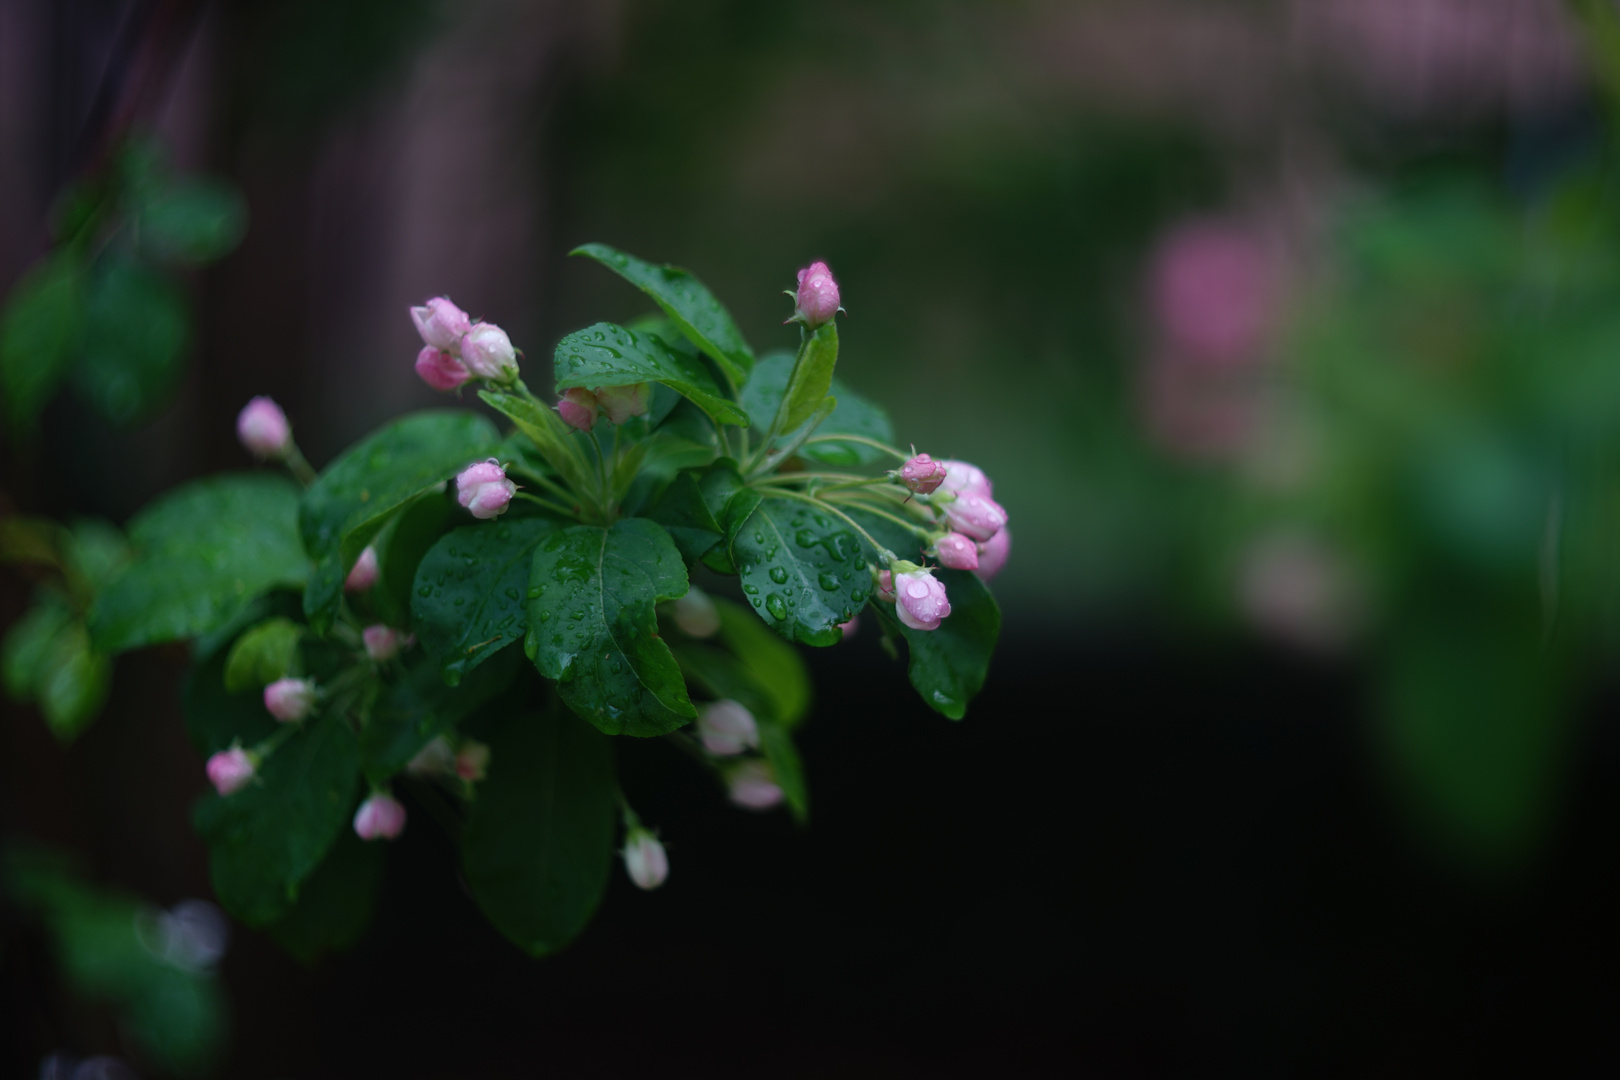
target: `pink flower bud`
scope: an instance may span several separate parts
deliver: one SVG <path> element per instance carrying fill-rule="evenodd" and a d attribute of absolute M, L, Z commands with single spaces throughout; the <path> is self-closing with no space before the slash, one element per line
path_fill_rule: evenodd
<path fill-rule="evenodd" d="M 896 474 L 899 480 L 911 491 L 920 494 L 930 494 L 946 480 L 947 472 L 945 463 L 934 461 L 926 452 L 914 456 L 903 464 Z"/>
<path fill-rule="evenodd" d="M 713 600 L 696 586 L 691 586 L 686 594 L 673 602 L 673 619 L 681 631 L 694 638 L 707 638 L 718 632 L 721 626 L 719 614 Z"/>
<path fill-rule="evenodd" d="M 846 622 L 838 625 L 843 635 L 841 640 L 847 639 L 852 636 L 857 632 L 859 625 L 859 616 L 852 618 Z"/>
<path fill-rule="evenodd" d="M 406 808 L 389 794 L 374 793 L 361 804 L 353 820 L 354 830 L 362 840 L 371 841 L 379 838 L 390 839 L 396 838 L 402 832 L 406 822 Z"/>
<path fill-rule="evenodd" d="M 259 459 L 282 458 L 291 445 L 290 427 L 284 412 L 270 397 L 258 396 L 251 399 L 239 414 L 237 428 L 240 441 L 249 452 Z"/>
<path fill-rule="evenodd" d="M 952 569 L 969 570 L 977 569 L 979 565 L 979 557 L 975 541 L 959 533 L 949 532 L 939 538 L 934 544 L 934 553 L 944 567 Z"/>
<path fill-rule="evenodd" d="M 955 500 L 944 506 L 943 511 L 947 522 L 953 530 L 981 542 L 989 540 L 1007 524 L 1007 516 L 1003 508 L 988 496 L 972 491 L 966 491 L 957 495 Z"/>
<path fill-rule="evenodd" d="M 237 746 L 213 754 L 206 763 L 207 777 L 221 796 L 229 796 L 244 787 L 255 775 L 256 763 L 253 755 Z"/>
<path fill-rule="evenodd" d="M 344 592 L 357 593 L 364 592 L 372 588 L 377 582 L 380 571 L 376 549 L 368 545 L 362 552 L 345 580 Z"/>
<path fill-rule="evenodd" d="M 654 834 L 644 828 L 634 828 L 628 833 L 622 855 L 627 873 L 635 885 L 644 890 L 656 889 L 666 880 L 669 872 L 668 858 L 664 847 Z"/>
<path fill-rule="evenodd" d="M 407 773 L 417 776 L 434 776 L 447 775 L 456 771 L 456 756 L 444 736 L 437 736 L 421 749 L 407 764 L 405 768 Z"/>
<path fill-rule="evenodd" d="M 374 661 L 383 662 L 394 658 L 405 644 L 405 638 L 400 631 L 382 624 L 375 624 L 365 628 L 362 633 L 364 647 L 368 657 Z"/>
<path fill-rule="evenodd" d="M 415 371 L 430 386 L 439 391 L 453 390 L 471 380 L 473 376 L 466 366 L 450 352 L 426 346 L 419 353 L 415 363 Z"/>
<path fill-rule="evenodd" d="M 941 621 L 952 612 L 944 586 L 928 570 L 920 570 L 898 573 L 894 580 L 897 602 L 896 613 L 903 624 L 913 629 L 929 631 L 937 629 Z"/>
<path fill-rule="evenodd" d="M 838 286 L 826 264 L 818 261 L 798 272 L 798 288 L 795 295 L 796 307 L 794 317 L 788 321 L 800 320 L 807 328 L 813 330 L 831 320 L 840 308 L 840 295 Z"/>
<path fill-rule="evenodd" d="M 884 570 L 879 572 L 877 576 L 878 580 L 875 595 L 877 599 L 892 603 L 896 602 L 896 598 L 891 571 Z"/>
<path fill-rule="evenodd" d="M 506 478 L 504 469 L 495 458 L 490 458 L 483 462 L 476 463 L 463 470 L 457 477 L 457 495 L 459 504 L 469 510 L 475 518 L 485 520 L 493 518 L 504 512 L 517 489 L 516 485 Z"/>
<path fill-rule="evenodd" d="M 490 748 L 487 744 L 474 740 L 466 740 L 455 757 L 455 773 L 461 779 L 468 782 L 478 782 L 485 779 L 491 754 Z"/>
<path fill-rule="evenodd" d="M 979 468 L 969 463 L 951 460 L 944 460 L 939 463 L 946 467 L 946 477 L 940 487 L 943 491 L 953 493 L 973 492 L 989 497 L 993 494 L 991 482 Z"/>
<path fill-rule="evenodd" d="M 762 761 L 749 760 L 732 767 L 726 775 L 731 801 L 737 805 L 752 810 L 767 810 L 779 804 L 784 796 L 781 788 L 776 784 L 769 765 Z"/>
<path fill-rule="evenodd" d="M 461 357 L 467 368 L 477 377 L 499 382 L 508 382 L 518 374 L 518 369 L 516 352 L 506 332 L 494 324 L 480 322 L 473 326 L 461 343 Z"/>
<path fill-rule="evenodd" d="M 981 580 L 988 581 L 1000 571 L 1006 562 L 1010 552 L 1010 534 L 1009 529 L 1003 528 L 988 540 L 978 546 L 978 565 L 976 571 Z"/>
<path fill-rule="evenodd" d="M 556 407 L 560 416 L 564 422 L 580 431 L 589 432 L 595 424 L 599 405 L 598 399 L 589 391 L 582 388 L 572 388 L 566 391 Z"/>
<path fill-rule="evenodd" d="M 599 387 L 595 392 L 597 403 L 615 425 L 623 424 L 632 417 L 646 415 L 649 409 L 649 387 L 645 382 L 622 386 Z"/>
<path fill-rule="evenodd" d="M 280 722 L 298 722 L 307 717 L 316 704 L 317 694 L 315 683 L 311 680 L 288 677 L 280 679 L 267 685 L 262 693 L 266 709 Z"/>
<path fill-rule="evenodd" d="M 703 706 L 699 712 L 696 723 L 702 743 L 709 753 L 718 756 L 729 756 L 738 754 L 749 748 L 757 748 L 759 741 L 757 725 L 755 719 L 748 709 L 733 700 L 723 699 Z"/>
<path fill-rule="evenodd" d="M 471 329 L 469 316 L 446 297 L 435 297 L 422 306 L 412 307 L 410 311 L 413 322 L 425 344 L 435 349 L 453 352 L 458 351 L 462 339 Z"/>

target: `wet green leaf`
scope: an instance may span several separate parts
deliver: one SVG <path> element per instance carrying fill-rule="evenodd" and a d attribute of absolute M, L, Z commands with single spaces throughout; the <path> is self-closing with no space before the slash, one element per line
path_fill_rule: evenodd
<path fill-rule="evenodd" d="M 790 729 L 798 724 L 808 712 L 812 694 L 808 669 L 797 649 L 772 633 L 748 610 L 722 598 L 715 598 L 715 603 L 721 622 L 720 640 L 731 649 L 758 681 L 768 697 L 768 714 Z"/>
<path fill-rule="evenodd" d="M 743 592 L 761 620 L 786 639 L 812 645 L 833 645 L 842 639 L 837 628 L 863 606 L 872 588 L 867 553 L 853 529 L 821 508 L 788 498 L 765 497 L 739 526 L 730 545 L 732 558 L 741 575 Z"/>
<path fill-rule="evenodd" d="M 224 674 L 225 688 L 231 693 L 260 689 L 294 672 L 303 628 L 292 620 L 282 617 L 274 617 L 257 625 L 238 638 L 228 653 Z"/>
<path fill-rule="evenodd" d="M 565 337 L 556 348 L 553 362 L 559 391 L 575 387 L 596 388 L 653 381 L 671 387 L 720 423 L 748 426 L 750 417 L 734 403 L 725 399 L 701 361 L 669 347 L 655 335 L 639 335 L 614 323 L 600 322 Z"/>
<path fill-rule="evenodd" d="M 910 681 L 926 703 L 949 719 L 963 719 L 968 704 L 983 686 L 1000 629 L 1000 610 L 986 586 L 974 575 L 966 571 L 936 570 L 934 575 L 945 585 L 952 611 L 934 631 L 915 630 L 900 623 L 892 605 L 877 600 L 871 605 L 891 632 L 904 637 L 908 645 Z"/>
<path fill-rule="evenodd" d="M 279 944 L 303 964 L 312 965 L 327 954 L 342 951 L 355 944 L 368 926 L 383 879 L 386 844 L 362 841 L 351 829 L 343 829 L 323 860 L 303 883 L 293 909 L 266 929 Z"/>
<path fill-rule="evenodd" d="M 766 718 L 758 723 L 761 749 L 769 764 L 775 779 L 795 820 L 801 825 L 809 823 L 809 797 L 801 759 L 786 726 Z"/>
<path fill-rule="evenodd" d="M 535 547 L 558 526 L 543 516 L 497 520 L 458 528 L 442 536 L 421 561 L 412 598 L 412 624 L 428 656 L 439 664 L 447 680 L 455 681 L 501 649 L 522 639 L 528 629 L 527 594 Z"/>
<path fill-rule="evenodd" d="M 368 779 L 381 783 L 397 773 L 435 737 L 451 731 L 466 718 L 505 691 L 523 666 L 517 648 L 500 651 L 454 686 L 446 685 L 436 664 L 421 664 L 403 679 L 390 685 L 378 700 L 369 721 L 360 738 L 361 764 Z"/>

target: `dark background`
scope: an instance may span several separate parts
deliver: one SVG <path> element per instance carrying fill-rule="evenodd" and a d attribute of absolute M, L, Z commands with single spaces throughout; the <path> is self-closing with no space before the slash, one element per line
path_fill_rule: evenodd
<path fill-rule="evenodd" d="M 1155 444 L 1140 415 L 1136 374 L 1156 347 L 1142 280 L 1161 235 L 1187 215 L 1232 214 L 1287 236 L 1286 281 L 1300 283 L 1325 256 L 1318 222 L 1340 196 L 1446 166 L 1510 185 L 1599 138 L 1586 75 L 1557 3 L 1333 3 L 677 3 L 0 0 L 0 289 L 45 249 L 46 208 L 122 124 L 155 134 L 180 165 L 240 184 L 252 217 L 243 247 L 189 282 L 197 326 L 190 370 L 173 405 L 130 429 L 111 430 L 68 393 L 50 405 L 39 442 L 0 449 L 0 496 L 7 511 L 125 518 L 171 483 L 248 464 L 230 420 L 251 394 L 275 395 L 317 467 L 378 421 L 436 400 L 412 375 L 408 304 L 441 291 L 511 330 L 541 386 L 550 343 L 581 324 L 638 313 L 635 294 L 565 251 L 593 238 L 693 268 L 732 309 L 759 351 L 791 342 L 781 290 L 812 257 L 832 263 L 849 309 L 840 376 L 890 407 L 900 440 L 983 465 L 1015 522 L 1014 560 L 998 583 L 1006 634 L 985 692 L 960 724 L 928 712 L 871 635 L 811 655 L 819 703 L 803 734 L 813 824 L 743 812 L 669 747 L 618 740 L 622 784 L 667 843 L 674 871 L 662 890 L 643 895 L 616 873 L 599 917 L 565 953 L 534 962 L 488 927 L 456 880 L 452 847 L 421 812 L 393 849 L 374 928 L 351 953 L 304 970 L 263 936 L 239 930 L 222 967 L 234 1017 L 226 1077 L 751 1075 L 1320 1076 L 1609 1075 L 1615 1070 L 1618 737 L 1612 674 L 1599 662 L 1580 685 L 1548 821 L 1529 848 L 1481 866 L 1419 828 L 1368 717 L 1374 643 L 1322 650 L 1271 639 L 1186 586 L 1222 560 L 1204 529 L 1218 466 Z M 30 709 L 8 705 L 0 733 L 0 835 L 78 852 L 92 880 L 164 903 L 209 894 L 205 855 L 187 820 L 204 775 L 177 717 L 181 647 L 121 658 L 108 713 L 70 749 L 58 745 Z M 47 1054 L 126 1053 L 112 1013 L 71 999 L 39 927 L 7 908 L 0 965 L 0 1073 L 32 1077 Z M 24 609 L 29 581 L 0 576 L 0 623 Z"/>

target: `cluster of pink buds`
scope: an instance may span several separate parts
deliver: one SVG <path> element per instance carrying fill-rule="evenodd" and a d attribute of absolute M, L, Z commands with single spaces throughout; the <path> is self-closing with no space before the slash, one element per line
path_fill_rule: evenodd
<path fill-rule="evenodd" d="M 475 378 L 497 383 L 509 383 L 518 376 L 517 353 L 505 331 L 491 323 L 472 321 L 469 316 L 446 297 L 436 297 L 409 311 L 424 344 L 415 363 L 416 372 L 433 388 L 442 391 L 453 390 Z"/>
<path fill-rule="evenodd" d="M 258 396 L 251 399 L 239 414 L 237 422 L 238 437 L 245 448 L 258 459 L 278 460 L 285 457 L 292 445 L 290 427 L 285 413 L 275 401 L 265 396 Z"/>
<path fill-rule="evenodd" d="M 317 702 L 318 690 L 313 680 L 287 677 L 268 684 L 264 689 L 263 698 L 266 709 L 279 721 L 286 723 L 300 722 L 308 716 Z"/>
<path fill-rule="evenodd" d="M 505 511 L 517 490 L 516 484 L 507 479 L 503 466 L 494 457 L 467 467 L 456 478 L 458 504 L 470 511 L 474 517 L 483 520 L 492 519 Z"/>
<path fill-rule="evenodd" d="M 579 431 L 589 432 L 595 424 L 599 413 L 605 413 L 612 424 L 622 425 L 633 417 L 646 415 L 650 407 L 650 388 L 647 383 L 597 387 L 594 391 L 577 387 L 565 391 L 556 407 L 561 420 Z"/>
<path fill-rule="evenodd" d="M 664 847 L 652 832 L 644 828 L 636 827 L 628 832 L 622 854 L 627 874 L 635 885 L 644 890 L 656 889 L 667 879 L 669 871 L 668 857 Z"/>
<path fill-rule="evenodd" d="M 927 569 L 903 560 L 898 560 L 891 564 L 892 568 L 880 571 L 877 595 L 879 599 L 895 603 L 897 616 L 905 626 L 918 630 L 931 631 L 937 629 L 944 618 L 950 615 L 951 609 L 944 585 Z"/>
<path fill-rule="evenodd" d="M 384 792 L 374 792 L 360 805 L 353 820 L 353 828 L 361 840 L 394 839 L 403 831 L 406 821 L 406 809 L 398 800 Z"/>

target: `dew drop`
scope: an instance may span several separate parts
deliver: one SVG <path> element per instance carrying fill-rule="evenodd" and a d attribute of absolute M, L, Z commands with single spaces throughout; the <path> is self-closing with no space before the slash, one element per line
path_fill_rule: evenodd
<path fill-rule="evenodd" d="M 818 581 L 821 587 L 825 590 L 832 591 L 838 589 L 840 585 L 838 577 L 830 572 L 823 572 L 818 576 Z"/>
<path fill-rule="evenodd" d="M 769 573 L 771 580 L 777 584 L 785 584 L 788 577 L 787 571 L 782 566 L 774 566 L 770 568 Z"/>
<path fill-rule="evenodd" d="M 771 615 L 778 620 L 785 619 L 787 615 L 787 606 L 781 596 L 773 593 L 766 598 L 766 608 Z"/>

